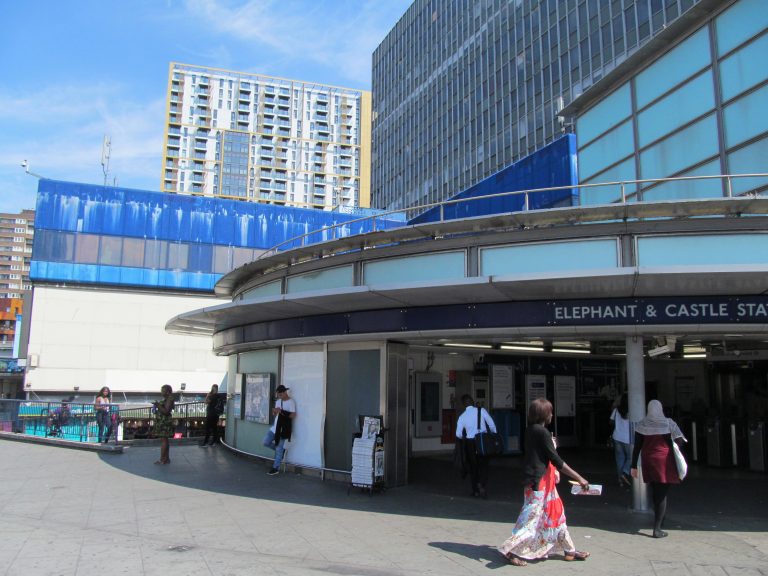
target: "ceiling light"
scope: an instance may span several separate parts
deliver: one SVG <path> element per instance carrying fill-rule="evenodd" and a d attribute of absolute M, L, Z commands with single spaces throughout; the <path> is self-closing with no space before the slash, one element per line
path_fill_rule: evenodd
<path fill-rule="evenodd" d="M 442 346 L 450 347 L 473 348 L 487 349 L 491 349 L 492 347 L 491 345 L 481 344 L 457 343 L 446 343 Z"/>
<path fill-rule="evenodd" d="M 684 359 L 689 359 L 706 358 L 708 354 L 704 353 L 684 353 L 683 356 Z"/>
<path fill-rule="evenodd" d="M 512 345 L 500 345 L 500 349 L 505 350 L 515 350 L 533 352 L 543 352 L 545 348 L 541 347 L 534 346 Z"/>
<path fill-rule="evenodd" d="M 552 348 L 552 353 L 559 353 L 582 354 L 591 354 L 591 351 L 588 349 L 563 348 Z"/>

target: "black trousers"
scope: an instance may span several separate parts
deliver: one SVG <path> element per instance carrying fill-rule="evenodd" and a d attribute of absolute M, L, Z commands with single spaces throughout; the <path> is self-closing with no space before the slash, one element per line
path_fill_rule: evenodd
<path fill-rule="evenodd" d="M 483 492 L 487 486 L 489 467 L 489 459 L 485 456 L 479 455 L 476 453 L 473 439 L 467 439 L 464 443 L 465 456 L 469 471 L 471 485 L 473 493 Z"/>
<path fill-rule="evenodd" d="M 216 444 L 219 440 L 219 430 L 218 426 L 219 416 L 217 413 L 212 415 L 207 415 L 205 421 L 205 435 L 203 444 L 207 444 L 209 439 L 212 436 L 211 444 Z"/>

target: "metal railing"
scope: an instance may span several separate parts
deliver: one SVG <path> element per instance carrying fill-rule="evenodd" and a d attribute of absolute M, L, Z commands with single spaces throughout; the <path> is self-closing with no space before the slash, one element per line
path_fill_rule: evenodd
<path fill-rule="evenodd" d="M 10 432 L 50 438 L 55 438 L 80 442 L 97 442 L 99 438 L 99 431 L 94 403 L 64 402 L 0 399 L 0 432 Z M 152 405 L 139 405 L 111 404 L 110 409 L 110 425 L 118 427 L 112 429 L 109 437 L 111 441 L 154 438 L 155 413 Z M 206 413 L 205 402 L 188 402 L 176 404 L 173 413 L 175 436 L 185 438 L 203 436 Z"/>
<path fill-rule="evenodd" d="M 437 207 L 439 215 L 436 222 L 444 222 L 457 219 L 456 217 L 446 218 L 446 208 L 472 202 L 509 197 L 523 196 L 521 212 L 543 212 L 550 208 L 530 208 L 532 195 L 571 190 L 576 190 L 581 193 L 595 189 L 618 187 L 618 198 L 608 204 L 615 205 L 627 205 L 644 201 L 642 196 L 649 188 L 643 189 L 643 185 L 651 184 L 656 185 L 673 182 L 721 180 L 725 191 L 723 198 L 733 198 L 733 183 L 734 179 L 755 178 L 768 178 L 768 173 L 750 173 L 748 174 L 737 174 L 677 177 L 606 182 L 548 187 L 454 199 L 390 210 L 317 229 L 288 239 L 272 247 L 260 254 L 256 260 L 263 260 L 287 249 L 303 247 L 316 243 L 307 241 L 321 237 L 333 240 L 347 236 L 338 232 L 362 222 L 371 222 L 371 232 L 377 232 L 377 221 L 389 221 L 393 215 L 404 214 L 407 221 L 413 215 L 420 215 Z M 760 196 L 768 187 L 768 180 L 757 188 L 757 192 L 748 192 L 747 196 Z M 688 198 L 678 196 L 664 201 L 701 200 L 699 196 Z M 594 205 L 586 204 L 574 207 L 588 209 Z M 627 191 L 636 187 L 636 191 Z"/>

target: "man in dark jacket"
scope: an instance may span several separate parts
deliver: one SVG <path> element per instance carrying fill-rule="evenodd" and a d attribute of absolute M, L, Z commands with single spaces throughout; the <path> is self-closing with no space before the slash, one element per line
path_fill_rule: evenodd
<path fill-rule="evenodd" d="M 279 468 L 282 461 L 285 450 L 285 442 L 291 440 L 292 428 L 292 422 L 296 415 L 296 403 L 288 394 L 288 389 L 283 385 L 279 385 L 276 389 L 277 400 L 272 412 L 275 418 L 270 430 L 264 438 L 263 445 L 275 450 L 275 459 L 272 468 L 268 471 L 268 475 L 275 475 L 279 473 Z"/>

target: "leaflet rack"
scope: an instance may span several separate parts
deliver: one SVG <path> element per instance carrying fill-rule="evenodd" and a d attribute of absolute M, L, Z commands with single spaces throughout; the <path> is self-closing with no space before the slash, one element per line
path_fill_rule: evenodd
<path fill-rule="evenodd" d="M 382 421 L 382 416 L 358 416 L 361 433 L 355 434 L 352 450 L 352 458 L 351 487 L 357 487 L 368 490 L 371 494 L 375 491 L 384 491 L 384 445 Z"/>

